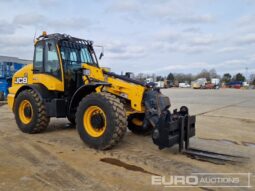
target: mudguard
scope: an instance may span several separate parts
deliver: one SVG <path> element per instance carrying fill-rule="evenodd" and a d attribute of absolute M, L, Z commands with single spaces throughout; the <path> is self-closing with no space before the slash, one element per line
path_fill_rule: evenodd
<path fill-rule="evenodd" d="M 95 89 L 100 86 L 111 86 L 111 84 L 110 83 L 102 82 L 94 82 L 84 85 L 77 89 L 73 95 L 69 104 L 68 111 L 68 115 L 73 115 L 75 111 L 75 110 L 82 98 L 83 98 L 87 95 L 91 93 L 96 91 Z"/>
<path fill-rule="evenodd" d="M 39 96 L 42 100 L 46 98 L 50 98 L 51 94 L 50 92 L 44 85 L 40 84 L 27 84 L 29 85 L 24 85 L 19 89 L 15 95 L 16 98 L 18 94 L 22 91 L 26 89 L 31 89 L 35 91 Z"/>

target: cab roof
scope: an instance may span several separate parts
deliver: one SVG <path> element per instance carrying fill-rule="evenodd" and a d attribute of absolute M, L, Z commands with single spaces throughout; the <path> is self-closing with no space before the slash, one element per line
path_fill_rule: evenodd
<path fill-rule="evenodd" d="M 57 33 L 49 34 L 44 33 L 38 37 L 37 40 L 38 41 L 50 39 L 53 39 L 59 41 L 64 41 L 80 44 L 89 45 L 93 45 L 93 41 L 87 40 L 82 39 L 70 36 L 71 35 Z"/>

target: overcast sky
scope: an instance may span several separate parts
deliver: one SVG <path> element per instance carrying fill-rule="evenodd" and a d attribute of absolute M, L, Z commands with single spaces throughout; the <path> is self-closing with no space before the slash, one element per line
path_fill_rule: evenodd
<path fill-rule="evenodd" d="M 64 33 L 81 38 L 93 40 L 95 44 L 105 45 L 105 55 L 99 63 L 104 66 L 111 67 L 113 71 L 119 73 L 123 71 L 156 73 L 166 75 L 170 72 L 199 73 L 203 68 L 208 69 L 215 68 L 218 73 L 229 72 L 233 74 L 237 72 L 245 73 L 246 66 L 249 73 L 255 73 L 255 1 L 251 0 L 124 0 L 96 0 L 92 1 L 86 0 L 22 0 L 0 0 L 0 55 L 16 56 L 21 58 L 32 59 L 33 53 L 33 41 L 35 30 L 38 36 L 44 31 L 51 33 Z"/>

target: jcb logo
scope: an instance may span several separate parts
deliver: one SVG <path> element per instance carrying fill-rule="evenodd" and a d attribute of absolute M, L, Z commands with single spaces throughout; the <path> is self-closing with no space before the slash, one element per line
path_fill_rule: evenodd
<path fill-rule="evenodd" d="M 16 78 L 14 83 L 17 84 L 27 84 L 28 79 L 26 78 L 28 77 L 18 77 Z"/>

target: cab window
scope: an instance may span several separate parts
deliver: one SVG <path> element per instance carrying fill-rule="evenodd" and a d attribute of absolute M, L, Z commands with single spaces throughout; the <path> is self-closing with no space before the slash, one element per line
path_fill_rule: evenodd
<path fill-rule="evenodd" d="M 95 66 L 97 66 L 97 63 L 95 58 L 94 58 L 92 53 L 89 48 L 89 45 L 80 44 L 78 43 L 74 43 L 63 41 L 60 44 L 60 50 L 62 58 L 63 64 L 64 62 L 64 67 L 68 69 L 69 68 L 81 68 L 81 64 L 84 63 Z"/>
<path fill-rule="evenodd" d="M 81 48 L 81 52 L 82 62 L 84 63 L 93 64 L 93 60 L 90 53 L 89 52 L 87 47 L 83 47 L 85 48 Z"/>
<path fill-rule="evenodd" d="M 67 70 L 71 69 L 69 70 L 77 69 L 81 68 L 81 61 L 80 57 L 79 52 L 78 50 L 65 47 L 62 47 L 61 50 L 62 61 L 63 61 L 65 69 Z"/>
<path fill-rule="evenodd" d="M 34 60 L 34 72 L 39 73 L 43 72 L 43 44 L 44 43 L 40 42 L 36 45 L 35 49 Z"/>
<path fill-rule="evenodd" d="M 55 41 L 47 41 L 45 44 L 46 55 L 45 56 L 44 72 L 54 76 L 58 78 L 61 78 L 61 70 L 59 61 L 58 56 L 56 45 L 54 42 Z"/>

